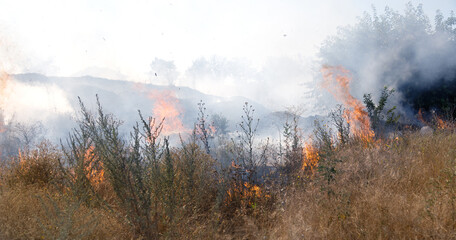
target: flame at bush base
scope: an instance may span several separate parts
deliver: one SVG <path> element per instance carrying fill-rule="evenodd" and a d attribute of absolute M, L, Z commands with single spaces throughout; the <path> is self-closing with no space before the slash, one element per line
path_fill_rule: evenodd
<path fill-rule="evenodd" d="M 232 183 L 229 190 L 227 191 L 227 195 L 225 200 L 225 204 L 228 205 L 235 202 L 239 202 L 243 206 L 254 206 L 259 199 L 263 198 L 267 199 L 271 197 L 267 194 L 263 193 L 262 189 L 257 185 L 251 184 L 247 182 L 242 183 Z"/>
<path fill-rule="evenodd" d="M 360 138 L 367 143 L 373 142 L 375 134 L 371 128 L 370 121 L 367 113 L 364 109 L 362 102 L 352 96 L 349 90 L 349 84 L 352 78 L 350 72 L 341 66 L 328 66 L 326 65 L 322 67 L 321 72 L 323 76 L 323 81 L 322 86 L 330 92 L 338 101 L 342 102 L 345 108 L 344 113 L 344 117 L 350 125 L 350 130 L 352 135 Z"/>
<path fill-rule="evenodd" d="M 431 117 L 427 116 L 428 121 L 426 121 L 424 116 L 423 115 L 423 110 L 420 108 L 416 117 L 419 121 L 425 125 L 429 126 L 433 126 L 437 129 L 442 130 L 451 130 L 456 128 L 456 122 L 454 121 L 446 120 L 442 117 L 437 114 L 438 113 L 433 112 Z"/>
<path fill-rule="evenodd" d="M 230 181 L 228 190 L 226 192 L 226 196 L 224 200 L 225 206 L 229 206 L 232 204 L 240 204 L 245 207 L 254 207 L 258 201 L 270 199 L 271 196 L 264 192 L 261 186 L 251 183 L 245 181 L 241 179 L 235 179 L 236 177 Z M 249 171 L 241 166 L 236 164 L 233 160 L 230 167 L 230 169 L 236 174 L 234 175 L 238 177 L 244 175 Z"/>
<path fill-rule="evenodd" d="M 91 146 L 87 150 L 84 156 L 84 161 L 86 165 L 85 169 L 87 178 L 89 179 L 92 184 L 93 185 L 97 186 L 105 180 L 104 173 L 103 164 L 101 161 L 97 161 L 97 158 L 94 152 L 94 148 L 95 147 Z"/>
<path fill-rule="evenodd" d="M 318 150 L 313 146 L 311 142 L 308 142 L 304 144 L 303 153 L 303 158 L 302 169 L 303 171 L 310 170 L 311 173 L 313 173 L 318 164 L 319 158 Z"/>

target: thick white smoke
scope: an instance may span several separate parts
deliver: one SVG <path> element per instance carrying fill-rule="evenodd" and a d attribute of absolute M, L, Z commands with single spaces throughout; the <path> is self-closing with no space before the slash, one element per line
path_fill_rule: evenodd
<path fill-rule="evenodd" d="M 408 100 L 418 93 L 412 91 L 430 88 L 439 81 L 443 80 L 452 85 L 456 84 L 456 18 L 453 13 L 446 18 L 438 11 L 435 17 L 434 24 L 425 13 L 421 4 L 415 7 L 409 2 L 402 14 L 387 7 L 380 15 L 374 8 L 371 14 L 365 13 L 355 25 L 341 28 L 337 35 L 328 38 L 321 48 L 319 56 L 321 64 L 340 65 L 351 71 L 354 77 L 350 87 L 353 95 L 361 100 L 364 93 L 371 93 L 377 98 L 382 88 L 386 86 L 397 90 L 395 97 L 391 103 L 397 105 L 404 114 L 413 107 Z"/>

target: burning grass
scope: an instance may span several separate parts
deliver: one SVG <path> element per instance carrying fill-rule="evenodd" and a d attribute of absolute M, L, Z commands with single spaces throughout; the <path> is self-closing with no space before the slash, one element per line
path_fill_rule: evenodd
<path fill-rule="evenodd" d="M 241 158 L 236 165 L 232 159 L 248 156 L 252 158 L 251 163 L 257 163 L 259 158 L 280 156 L 272 149 L 260 148 L 261 154 L 256 153 L 231 155 L 231 164 L 224 166 L 214 158 L 210 148 L 200 143 L 201 136 L 213 132 L 205 123 L 187 139 L 181 139 L 181 147 L 169 147 L 168 138 L 158 138 L 163 125 L 142 119 L 143 131 L 136 127 L 129 140 L 125 140 L 117 134 L 118 121 L 111 116 L 103 114 L 100 106 L 98 115 L 92 117 L 81 104 L 84 121 L 62 149 L 44 143 L 28 151 L 23 151 L 6 166 L 2 166 L 0 178 L 0 237 L 12 239 L 36 238 L 41 239 L 65 238 L 78 239 L 340 239 L 424 239 L 428 238 L 451 239 L 456 237 L 455 225 L 456 213 L 456 134 L 436 121 L 434 134 L 424 135 L 412 132 L 397 134 L 395 138 L 390 138 L 374 141 L 366 114 L 357 101 L 349 102 L 346 110 L 338 119 L 352 120 L 351 126 L 357 126 L 345 141 L 338 141 L 325 126 L 317 125 L 313 141 L 301 144 L 296 132 L 288 134 L 289 139 L 296 140 L 285 155 L 293 168 L 243 164 Z M 326 77 L 340 80 L 340 91 L 349 99 L 354 98 L 343 90 L 349 80 L 328 73 Z M 232 141 L 224 148 L 225 153 L 243 150 Z M 261 167 L 272 171 L 259 174 Z M 343 69 L 330 69 L 341 73 L 346 74 Z M 341 134 L 349 128 L 343 128 Z"/>
<path fill-rule="evenodd" d="M 454 200 L 456 195 L 455 168 L 456 160 L 456 135 L 447 131 L 424 136 L 413 132 L 400 138 L 376 143 L 367 148 L 361 140 L 335 150 L 335 157 L 342 160 L 336 164 L 337 173 L 334 180 L 328 184 L 321 177 L 321 172 L 315 170 L 313 179 L 304 185 L 288 185 L 285 189 L 265 190 L 263 185 L 231 185 L 223 205 L 237 210 L 227 216 L 215 207 L 217 189 L 210 190 L 214 185 L 206 185 L 209 175 L 204 176 L 210 168 L 210 157 L 197 147 L 194 153 L 198 160 L 194 180 L 190 182 L 184 168 L 188 152 L 176 151 L 172 154 L 178 160 L 175 167 L 178 185 L 185 188 L 176 188 L 176 194 L 183 196 L 182 201 L 177 201 L 173 222 L 159 222 L 159 228 L 164 238 L 217 239 L 247 238 L 252 239 L 266 238 L 279 239 L 369 239 L 388 238 L 425 239 L 429 238 L 450 239 L 456 237 L 455 224 L 456 209 Z M 44 238 L 60 236 L 88 239 L 129 239 L 138 237 L 128 223 L 119 218 L 120 206 L 109 209 L 80 203 L 68 193 L 61 192 L 55 187 L 58 181 L 37 181 L 42 175 L 25 176 L 14 171 L 32 171 L 37 162 L 53 162 L 52 157 L 57 152 L 47 151 L 43 145 L 42 150 L 30 155 L 22 155 L 22 163 L 12 166 L 12 171 L 2 173 L 4 179 L 15 179 L 10 184 L 2 185 L 0 195 L 0 227 L 2 236 L 13 239 L 24 238 Z M 36 168 L 47 172 L 52 179 L 58 179 L 52 168 Z M 200 193 L 196 196 L 185 190 L 190 187 Z M 245 210 L 235 204 L 238 199 Z"/>
<path fill-rule="evenodd" d="M 360 138 L 367 143 L 372 142 L 375 135 L 374 131 L 371 129 L 371 125 L 368 114 L 365 110 L 365 108 L 361 101 L 357 99 L 350 94 L 350 89 L 349 85 L 352 77 L 349 71 L 341 66 L 333 67 L 335 66 L 324 66 L 321 70 L 324 80 L 322 86 L 326 89 L 340 102 L 342 102 L 345 107 L 344 114 L 344 118 L 351 127 L 350 130 L 353 135 Z"/>
<path fill-rule="evenodd" d="M 374 147 L 366 148 L 361 144 L 355 144 L 337 151 L 336 156 L 343 160 L 337 165 L 338 173 L 335 181 L 322 191 L 317 180 L 300 191 L 294 189 L 292 195 L 287 199 L 290 203 L 283 209 L 282 220 L 272 235 L 277 239 L 293 239 L 297 238 L 312 239 L 453 239 L 456 235 L 454 217 L 456 212 L 453 207 L 456 190 L 454 182 L 454 166 L 456 154 L 456 134 L 441 133 L 430 136 L 422 136 L 414 133 L 397 140 L 393 140 L 385 144 L 377 143 Z"/>
<path fill-rule="evenodd" d="M 304 153 L 302 168 L 303 171 L 310 170 L 311 173 L 314 173 L 315 168 L 318 166 L 319 158 L 319 156 L 318 149 L 310 142 L 306 143 L 305 144 L 303 150 Z"/>

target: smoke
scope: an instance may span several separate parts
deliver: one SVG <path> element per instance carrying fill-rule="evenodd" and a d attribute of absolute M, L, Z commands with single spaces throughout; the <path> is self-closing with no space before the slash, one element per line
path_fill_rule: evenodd
<path fill-rule="evenodd" d="M 156 84 L 160 84 L 175 85 L 177 78 L 179 74 L 173 61 L 167 61 L 162 59 L 156 58 L 155 58 L 150 65 L 151 69 L 150 74 L 152 78 L 152 83 Z"/>
<path fill-rule="evenodd" d="M 39 120 L 44 117 L 43 111 L 38 111 L 34 112 L 28 111 L 37 107 L 41 110 L 50 104 L 48 97 L 43 99 L 43 90 L 38 86 L 27 85 L 17 83 L 10 74 L 22 71 L 27 71 L 29 67 L 29 63 L 17 47 L 14 39 L 6 35 L 4 27 L 0 27 L 0 123 L 0 163 L 6 160 L 6 156 L 17 154 L 19 148 L 25 150 L 42 140 L 42 137 L 45 133 L 45 129 Z M 66 104 L 61 101 L 56 104 Z"/>
<path fill-rule="evenodd" d="M 208 110 L 217 113 L 223 113 L 232 125 L 237 122 L 244 102 L 253 103 L 258 113 L 266 113 L 283 110 L 290 106 L 299 106 L 303 111 L 303 116 L 318 114 L 334 105 L 335 101 L 328 95 L 318 96 L 315 90 L 315 81 L 321 78 L 320 69 L 322 65 L 343 66 L 351 72 L 354 78 L 350 85 L 351 93 L 360 100 L 365 93 L 372 93 L 375 99 L 385 85 L 396 89 L 396 94 L 389 104 L 397 105 L 402 112 L 411 116 L 420 108 L 430 109 L 445 107 L 438 104 L 442 97 L 449 99 L 456 99 L 455 81 L 456 77 L 456 19 L 453 15 L 446 17 L 437 12 L 434 23 L 424 13 L 422 7 L 408 4 L 402 14 L 387 7 L 380 15 L 374 8 L 372 14 L 365 13 L 354 25 L 341 28 L 337 34 L 327 39 L 320 48 L 318 64 L 314 63 L 312 56 L 302 57 L 303 51 L 289 41 L 298 42 L 303 38 L 296 38 L 307 32 L 305 28 L 287 31 L 274 31 L 272 38 L 280 45 L 266 45 L 274 49 L 289 49 L 280 54 L 275 51 L 263 53 L 261 60 L 252 64 L 252 56 L 237 54 L 226 54 L 228 50 L 208 52 L 203 51 L 190 54 L 184 58 L 188 60 L 203 55 L 181 69 L 182 64 L 177 64 L 183 57 L 163 54 L 156 56 L 167 56 L 167 60 L 156 58 L 150 63 L 144 63 L 150 84 L 167 86 L 162 87 L 145 84 L 148 88 L 161 91 L 167 87 L 173 90 L 172 100 L 179 99 L 177 106 L 184 125 L 191 127 L 189 123 L 195 120 L 197 104 L 202 98 L 207 104 Z M 46 85 L 27 85 L 35 80 L 40 81 L 40 76 L 15 76 L 21 80 L 12 96 L 7 114 L 16 113 L 18 119 L 37 119 L 49 122 L 52 116 L 61 114 L 68 115 L 78 109 L 76 96 L 81 96 L 85 102 L 94 102 L 95 94 L 99 94 L 103 105 L 121 119 L 126 119 L 126 125 L 131 127 L 137 119 L 137 110 L 141 109 L 145 116 L 160 115 L 153 111 L 156 100 L 150 98 L 146 91 L 138 92 L 131 83 L 86 77 L 82 78 L 49 78 Z M 117 79 L 126 79 L 119 71 L 108 72 L 102 67 L 93 67 L 82 73 L 100 76 Z M 67 121 L 67 115 L 65 120 L 53 120 L 53 126 L 63 126 Z M 12 61 L 2 57 L 9 70 Z M 15 70 L 7 72 L 29 72 L 30 68 L 19 71 Z M 14 56 L 14 61 L 16 54 L 8 53 L 4 56 Z M 258 47 L 255 53 L 260 52 L 264 48 Z M 11 49 L 0 47 L 0 51 Z M 270 41 L 265 37 L 261 41 Z M 141 79 L 135 81 L 148 82 Z M 318 74 L 315 80 L 313 74 Z M 142 53 L 151 51 L 137 51 Z"/>
<path fill-rule="evenodd" d="M 420 4 L 415 7 L 409 2 L 402 14 L 387 7 L 382 14 L 378 14 L 375 7 L 371 14 L 366 13 L 358 19 L 357 24 L 339 29 L 338 34 L 327 39 L 322 45 L 319 55 L 321 64 L 346 67 L 353 75 L 354 79 L 350 86 L 353 95 L 360 99 L 364 94 L 369 93 L 378 98 L 381 90 L 385 86 L 396 89 L 396 93 L 390 104 L 397 105 L 402 113 L 412 118 L 419 108 L 429 109 L 434 108 L 441 109 L 445 107 L 442 103 L 448 101 L 456 102 L 456 18 L 453 13 L 447 19 L 438 11 L 433 25 Z M 434 93 L 444 88 L 448 90 Z M 329 99 L 326 103 L 331 104 Z M 427 99 L 423 99 L 426 95 Z"/>
<path fill-rule="evenodd" d="M 290 106 L 303 104 L 307 107 L 309 96 L 305 93 L 310 91 L 311 88 L 305 84 L 310 82 L 312 76 L 309 67 L 309 60 L 299 57 L 269 57 L 261 67 L 254 67 L 248 62 L 242 59 L 230 59 L 219 56 L 213 56 L 209 58 L 200 58 L 194 61 L 191 67 L 186 70 L 182 84 L 186 84 L 205 93 L 225 97 L 243 96 L 254 100 L 263 105 L 267 106 L 272 110 L 282 110 Z"/>

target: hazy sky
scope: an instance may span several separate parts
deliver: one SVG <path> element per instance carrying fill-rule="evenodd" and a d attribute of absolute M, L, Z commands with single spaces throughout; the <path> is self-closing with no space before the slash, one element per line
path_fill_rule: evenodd
<path fill-rule="evenodd" d="M 246 62 L 253 68 L 262 68 L 269 59 L 284 58 L 300 59 L 301 63 L 311 63 L 322 41 L 329 35 L 336 33 L 337 27 L 353 23 L 366 11 L 371 12 L 371 5 L 375 6 L 380 13 L 386 5 L 401 12 L 408 0 L 373 1 L 359 0 L 329 0 L 325 1 L 305 0 L 285 0 L 281 1 L 255 0 L 232 0 L 226 1 L 212 0 L 178 1 L 120 1 L 104 0 L 68 1 L 60 0 L 46 1 L 0 0 L 0 48 L 2 55 L 3 67 L 12 72 L 38 72 L 49 75 L 74 76 L 89 74 L 103 77 L 120 78 L 139 81 L 150 79 L 150 64 L 156 58 L 174 62 L 180 74 L 178 84 L 192 86 L 185 80 L 185 73 L 195 60 L 203 57 L 220 56 L 229 60 Z M 456 0 L 424 0 L 411 2 L 415 5 L 422 3 L 425 11 L 432 20 L 436 10 L 440 9 L 447 17 L 451 9 L 456 10 Z"/>

